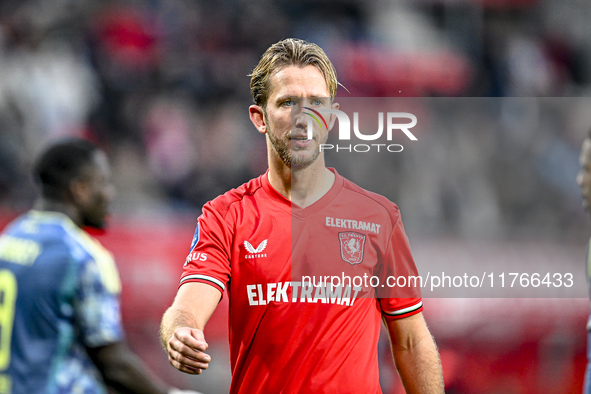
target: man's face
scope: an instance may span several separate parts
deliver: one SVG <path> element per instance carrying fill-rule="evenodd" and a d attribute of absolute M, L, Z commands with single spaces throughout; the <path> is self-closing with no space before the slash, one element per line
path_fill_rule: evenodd
<path fill-rule="evenodd" d="M 293 170 L 303 169 L 315 162 L 320 153 L 319 146 L 325 143 L 328 137 L 328 130 L 315 124 L 314 128 L 313 139 L 307 140 L 307 116 L 301 112 L 306 107 L 318 110 L 322 108 L 332 108 L 324 75 L 314 66 L 310 65 L 305 67 L 289 66 L 282 68 L 270 78 L 270 92 L 264 116 L 269 142 L 273 148 L 271 154 L 277 155 L 285 165 Z"/>
<path fill-rule="evenodd" d="M 79 178 L 80 192 L 76 201 L 76 204 L 81 216 L 82 225 L 97 228 L 104 228 L 106 223 L 106 218 L 109 212 L 109 206 L 114 196 L 114 187 L 111 181 L 111 172 L 106 155 L 102 151 L 97 151 L 94 156 L 92 163 L 84 168 Z"/>
<path fill-rule="evenodd" d="M 579 160 L 581 169 L 578 174 L 576 179 L 577 183 L 580 187 L 582 192 L 583 202 L 583 209 L 590 211 L 591 209 L 591 139 L 587 137 L 584 141 L 582 146 Z"/>

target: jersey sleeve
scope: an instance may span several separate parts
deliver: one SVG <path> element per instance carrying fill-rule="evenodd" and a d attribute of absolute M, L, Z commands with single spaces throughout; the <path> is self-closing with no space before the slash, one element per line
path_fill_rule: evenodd
<path fill-rule="evenodd" d="M 81 263 L 78 273 L 78 285 L 75 294 L 74 307 L 78 325 L 83 342 L 88 347 L 95 347 L 104 346 L 124 339 L 124 333 L 121 320 L 120 297 L 120 281 L 114 260 L 108 256 L 95 257 Z"/>
<path fill-rule="evenodd" d="M 418 273 L 411 251 L 409 242 L 399 213 L 393 227 L 387 246 L 376 273 L 384 287 L 379 288 L 377 294 L 383 317 L 387 320 L 395 320 L 417 314 L 423 310 L 423 306 Z"/>
<path fill-rule="evenodd" d="M 204 283 L 213 286 L 223 294 L 230 279 L 231 235 L 225 220 L 219 212 L 210 204 L 206 204 L 203 209 L 203 213 L 199 218 L 189 254 L 184 265 L 184 270 L 180 282 L 180 286 L 186 283 L 195 282 Z"/>

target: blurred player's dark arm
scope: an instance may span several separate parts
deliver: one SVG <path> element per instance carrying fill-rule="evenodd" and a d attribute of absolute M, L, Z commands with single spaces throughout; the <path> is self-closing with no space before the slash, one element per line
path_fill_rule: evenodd
<path fill-rule="evenodd" d="M 208 367 L 211 358 L 203 352 L 208 348 L 203 332 L 207 322 L 215 310 L 221 298 L 220 291 L 206 284 L 193 282 L 182 285 L 179 289 L 172 306 L 166 311 L 162 319 L 160 335 L 162 344 L 167 352 L 171 364 L 180 371 L 192 374 L 199 374 Z"/>
<path fill-rule="evenodd" d="M 397 320 L 385 321 L 390 337 L 394 361 L 407 394 L 444 394 L 444 388 L 441 364 L 436 344 L 428 329 L 421 312 L 409 317 Z"/>
<path fill-rule="evenodd" d="M 142 394 L 163 394 L 167 393 L 169 388 L 152 374 L 150 374 L 142 361 L 127 346 L 124 342 L 119 342 L 108 345 L 94 348 L 87 348 L 87 352 L 101 373 L 106 385 L 119 393 Z"/>

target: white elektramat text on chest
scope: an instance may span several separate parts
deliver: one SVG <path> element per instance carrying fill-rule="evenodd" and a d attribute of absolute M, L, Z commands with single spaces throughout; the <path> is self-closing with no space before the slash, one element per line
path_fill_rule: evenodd
<path fill-rule="evenodd" d="M 360 221 L 347 219 L 343 219 L 330 217 L 326 217 L 326 227 L 333 227 L 349 229 L 362 230 L 372 232 L 378 235 L 380 230 L 381 225 L 375 223 Z"/>
<path fill-rule="evenodd" d="M 253 306 L 266 305 L 272 302 L 283 303 L 291 302 L 294 303 L 299 302 L 331 304 L 353 306 L 358 294 L 363 288 L 349 285 L 344 286 L 340 285 L 334 286 L 330 283 L 324 283 L 314 284 L 311 282 L 280 282 L 276 283 L 256 284 L 246 285 L 246 288 L 249 305 Z M 291 297 L 288 296 L 291 292 Z"/>

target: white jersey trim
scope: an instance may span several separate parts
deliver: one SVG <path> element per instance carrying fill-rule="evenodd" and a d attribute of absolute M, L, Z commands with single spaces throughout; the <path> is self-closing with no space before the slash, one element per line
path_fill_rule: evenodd
<path fill-rule="evenodd" d="M 192 274 L 194 275 L 189 275 L 181 279 L 180 284 L 182 284 L 188 280 L 195 279 L 199 279 L 209 281 L 219 286 L 220 287 L 225 291 L 225 285 L 219 280 L 215 278 L 209 276 L 198 274 Z"/>
<path fill-rule="evenodd" d="M 423 306 L 423 302 L 421 301 L 416 304 L 402 309 L 391 312 L 388 312 L 384 311 L 385 314 L 392 316 L 396 316 L 408 313 L 416 310 Z"/>

